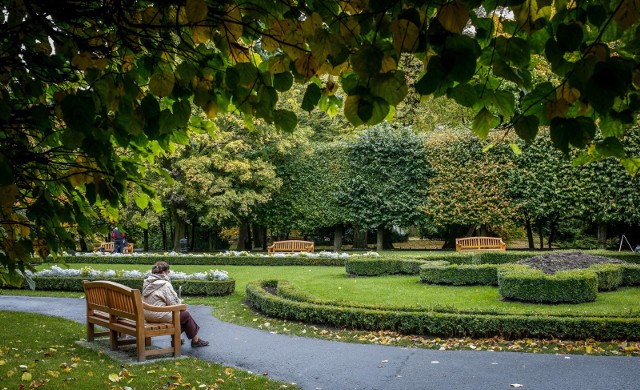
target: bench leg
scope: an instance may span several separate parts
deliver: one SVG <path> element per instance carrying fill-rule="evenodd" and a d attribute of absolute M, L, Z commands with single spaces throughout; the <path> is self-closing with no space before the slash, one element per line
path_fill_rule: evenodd
<path fill-rule="evenodd" d="M 118 332 L 114 330 L 110 330 L 110 342 L 111 350 L 115 351 L 118 350 Z"/>
<path fill-rule="evenodd" d="M 94 341 L 95 337 L 95 324 L 87 322 L 87 341 L 92 342 Z"/>
<path fill-rule="evenodd" d="M 147 337 L 146 339 L 145 337 L 145 346 L 147 347 L 151 346 L 151 337 Z"/>
<path fill-rule="evenodd" d="M 145 346 L 147 342 L 148 339 L 149 341 L 149 345 L 151 339 L 149 338 L 140 337 L 140 335 L 136 338 L 136 342 L 137 358 L 138 362 L 141 362 L 146 360 L 146 356 L 145 351 L 146 350 Z"/>

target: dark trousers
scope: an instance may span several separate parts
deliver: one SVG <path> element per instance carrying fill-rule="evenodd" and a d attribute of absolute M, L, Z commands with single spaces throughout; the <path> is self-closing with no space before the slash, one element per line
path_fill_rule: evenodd
<path fill-rule="evenodd" d="M 123 253 L 123 242 L 114 241 L 114 253 Z"/>
<path fill-rule="evenodd" d="M 180 312 L 180 316 L 181 330 L 186 334 L 189 339 L 193 339 L 197 334 L 200 328 L 192 317 L 190 313 L 186 310 Z"/>

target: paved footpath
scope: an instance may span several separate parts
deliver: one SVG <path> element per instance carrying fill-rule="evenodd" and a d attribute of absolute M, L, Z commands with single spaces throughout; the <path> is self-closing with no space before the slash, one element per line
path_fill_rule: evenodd
<path fill-rule="evenodd" d="M 210 306 L 190 306 L 189 310 L 201 327 L 200 336 L 212 342 L 209 347 L 193 349 L 186 343 L 182 353 L 196 358 L 260 374 L 267 373 L 270 378 L 297 384 L 305 389 L 317 390 L 414 389 L 460 389 L 489 390 L 514 388 L 547 390 L 632 389 L 640 389 L 640 357 L 610 357 L 477 351 L 445 351 L 347 343 L 275 334 L 260 330 L 223 322 L 212 316 Z M 84 323 L 85 303 L 83 299 L 0 296 L 0 310 L 31 312 L 57 316 Z"/>

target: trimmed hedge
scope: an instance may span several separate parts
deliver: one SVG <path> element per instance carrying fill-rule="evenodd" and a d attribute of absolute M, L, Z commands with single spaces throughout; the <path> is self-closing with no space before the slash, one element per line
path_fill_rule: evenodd
<path fill-rule="evenodd" d="M 361 276 L 373 276 L 397 274 L 402 274 L 415 275 L 419 274 L 419 267 L 426 262 L 423 260 L 409 260 L 377 258 L 371 259 L 348 259 L 345 266 L 346 271 L 348 274 Z"/>
<path fill-rule="evenodd" d="M 447 262 L 438 261 L 440 262 L 428 262 L 420 266 L 420 270 L 419 274 L 422 282 L 434 284 L 461 285 L 489 285 L 498 286 L 497 269 L 502 266 L 498 264 L 459 265 L 451 265 Z"/>
<path fill-rule="evenodd" d="M 622 270 L 622 286 L 635 286 L 640 285 L 640 264 L 625 264 L 621 266 Z"/>
<path fill-rule="evenodd" d="M 623 267 L 619 264 L 608 264 L 595 264 L 587 269 L 593 271 L 596 273 L 598 281 L 598 291 L 613 291 L 617 289 L 622 285 L 623 281 Z"/>
<path fill-rule="evenodd" d="M 335 258 L 321 257 L 313 258 L 301 256 L 295 257 L 262 256 L 258 257 L 254 256 L 160 256 L 155 255 L 151 256 L 108 256 L 60 256 L 56 259 L 50 258 L 45 263 L 65 263 L 70 264 L 74 263 L 113 264 L 145 264 L 152 265 L 159 261 L 164 261 L 173 266 L 178 265 L 227 265 L 252 266 L 345 266 L 345 258 Z"/>
<path fill-rule="evenodd" d="M 233 294 L 235 291 L 235 279 L 222 280 L 224 281 L 217 280 L 213 281 L 209 280 L 172 280 L 171 282 L 176 290 L 181 286 L 183 295 L 206 296 L 221 296 Z M 82 281 L 91 279 L 87 277 L 40 277 L 34 276 L 33 279 L 35 281 L 37 290 L 54 291 L 83 291 Z M 134 289 L 142 289 L 144 279 L 122 278 L 99 279 L 102 280 L 107 280 L 119 283 Z M 24 288 L 28 288 L 25 282 Z"/>
<path fill-rule="evenodd" d="M 511 339 L 529 337 L 575 339 L 589 339 L 608 340 L 617 339 L 638 340 L 640 336 L 640 318 L 619 318 L 514 315 L 500 314 L 472 314 L 447 312 L 438 312 L 431 310 L 400 311 L 381 308 L 377 309 L 325 305 L 287 299 L 273 294 L 272 289 L 278 291 L 279 281 L 258 281 L 246 284 L 247 298 L 251 307 L 269 316 L 282 319 L 324 324 L 335 327 L 371 330 L 392 330 L 408 334 L 425 334 L 449 337 L 455 336 L 486 337 L 500 336 Z"/>
<path fill-rule="evenodd" d="M 527 266 L 519 265 L 502 266 L 498 271 L 498 287 L 500 295 L 506 298 L 527 302 L 546 303 L 579 303 L 595 301 L 598 291 L 598 277 L 595 271 L 587 270 L 580 270 L 562 271 L 552 275 L 545 274 L 540 270 L 533 269 Z"/>

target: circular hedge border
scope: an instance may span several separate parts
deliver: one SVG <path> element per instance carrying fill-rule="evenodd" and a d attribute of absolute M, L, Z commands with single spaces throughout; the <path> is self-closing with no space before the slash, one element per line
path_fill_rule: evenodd
<path fill-rule="evenodd" d="M 448 337 L 491 337 L 498 336 L 510 339 L 530 337 L 547 338 L 612 340 L 617 339 L 636 340 L 640 339 L 640 320 L 637 316 L 623 317 L 577 317 L 545 315 L 513 315 L 501 313 L 467 313 L 439 311 L 431 309 L 399 310 L 385 308 L 355 307 L 307 300 L 303 294 L 299 294 L 293 299 L 280 295 L 281 285 L 286 286 L 288 282 L 271 280 L 248 283 L 246 288 L 247 298 L 250 307 L 274 318 L 320 324 L 342 328 L 370 330 L 391 330 L 407 334 L 424 334 Z"/>

